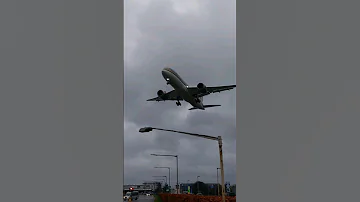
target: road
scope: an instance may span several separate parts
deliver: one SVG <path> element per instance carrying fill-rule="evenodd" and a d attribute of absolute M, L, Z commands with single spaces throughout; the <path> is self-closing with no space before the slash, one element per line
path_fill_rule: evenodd
<path fill-rule="evenodd" d="M 134 200 L 134 202 L 154 202 L 154 196 L 148 196 L 140 195 L 138 200 Z"/>

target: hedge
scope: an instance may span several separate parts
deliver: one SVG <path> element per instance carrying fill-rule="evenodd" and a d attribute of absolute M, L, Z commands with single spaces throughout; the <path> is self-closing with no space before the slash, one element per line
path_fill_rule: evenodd
<path fill-rule="evenodd" d="M 155 197 L 154 202 L 162 202 L 162 201 L 159 195 L 154 195 L 154 199 Z"/>
<path fill-rule="evenodd" d="M 159 194 L 160 198 L 161 198 L 162 202 L 222 202 L 222 197 L 220 196 L 205 196 L 189 194 Z M 231 196 L 226 196 L 226 202 L 236 202 L 236 196 L 230 197 Z"/>

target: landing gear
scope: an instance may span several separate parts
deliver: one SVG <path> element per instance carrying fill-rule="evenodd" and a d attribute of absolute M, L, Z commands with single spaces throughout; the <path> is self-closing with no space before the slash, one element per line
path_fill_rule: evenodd
<path fill-rule="evenodd" d="M 179 96 L 177 96 L 177 100 L 176 104 L 177 106 L 181 106 L 181 104 L 179 100 L 182 98 Z"/>
<path fill-rule="evenodd" d="M 196 103 L 201 103 L 201 101 L 199 97 L 197 96 L 199 95 L 194 94 L 193 96 L 196 98 L 194 99 Z"/>

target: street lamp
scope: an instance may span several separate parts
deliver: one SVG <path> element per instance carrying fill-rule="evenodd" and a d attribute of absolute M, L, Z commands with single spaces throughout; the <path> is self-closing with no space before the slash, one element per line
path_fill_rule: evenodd
<path fill-rule="evenodd" d="M 176 159 L 177 174 L 177 179 L 176 186 L 177 194 L 179 194 L 179 188 L 178 173 L 178 155 L 171 155 L 157 154 L 151 154 L 149 155 L 155 156 L 170 157 L 175 157 Z"/>
<path fill-rule="evenodd" d="M 221 175 L 222 195 L 222 202 L 225 202 L 225 198 L 224 173 L 223 157 L 222 144 L 222 137 L 220 136 L 216 137 L 212 136 L 204 135 L 193 133 L 184 132 L 180 131 L 164 129 L 158 128 L 148 127 L 144 127 L 139 129 L 139 132 L 143 133 L 147 132 L 151 132 L 153 130 L 157 130 L 171 132 L 179 133 L 197 137 L 205 138 L 206 139 L 218 141 L 219 152 L 220 160 Z"/>
<path fill-rule="evenodd" d="M 162 178 L 158 179 L 153 179 L 157 181 L 156 182 L 160 183 L 162 186 L 163 183 L 165 187 L 165 179 L 161 179 Z M 160 182 L 159 181 L 160 179 Z"/>
<path fill-rule="evenodd" d="M 156 178 L 163 177 L 165 177 L 165 184 L 167 181 L 167 176 L 152 176 Z"/>
<path fill-rule="evenodd" d="M 153 167 L 156 168 L 167 168 L 169 171 L 169 186 L 171 186 L 170 181 L 170 167 Z"/>
<path fill-rule="evenodd" d="M 217 168 L 217 194 L 218 196 L 220 192 L 219 189 L 218 175 L 218 170 L 222 168 Z"/>
<path fill-rule="evenodd" d="M 161 180 L 162 183 L 165 183 L 165 179 L 161 178 L 155 178 L 157 179 L 153 179 L 157 181 L 157 180 Z"/>
<path fill-rule="evenodd" d="M 160 178 L 156 179 L 158 178 L 154 179 L 156 181 L 154 182 L 159 182 L 160 179 L 161 182 L 159 183 L 165 183 L 165 179 Z"/>
<path fill-rule="evenodd" d="M 201 176 L 197 176 L 197 193 L 199 193 L 199 177 Z"/>

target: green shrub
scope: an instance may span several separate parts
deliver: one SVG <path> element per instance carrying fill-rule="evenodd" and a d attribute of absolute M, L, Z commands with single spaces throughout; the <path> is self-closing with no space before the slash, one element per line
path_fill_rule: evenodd
<path fill-rule="evenodd" d="M 162 201 L 159 195 L 154 195 L 155 200 L 153 201 L 156 202 L 162 202 Z"/>

